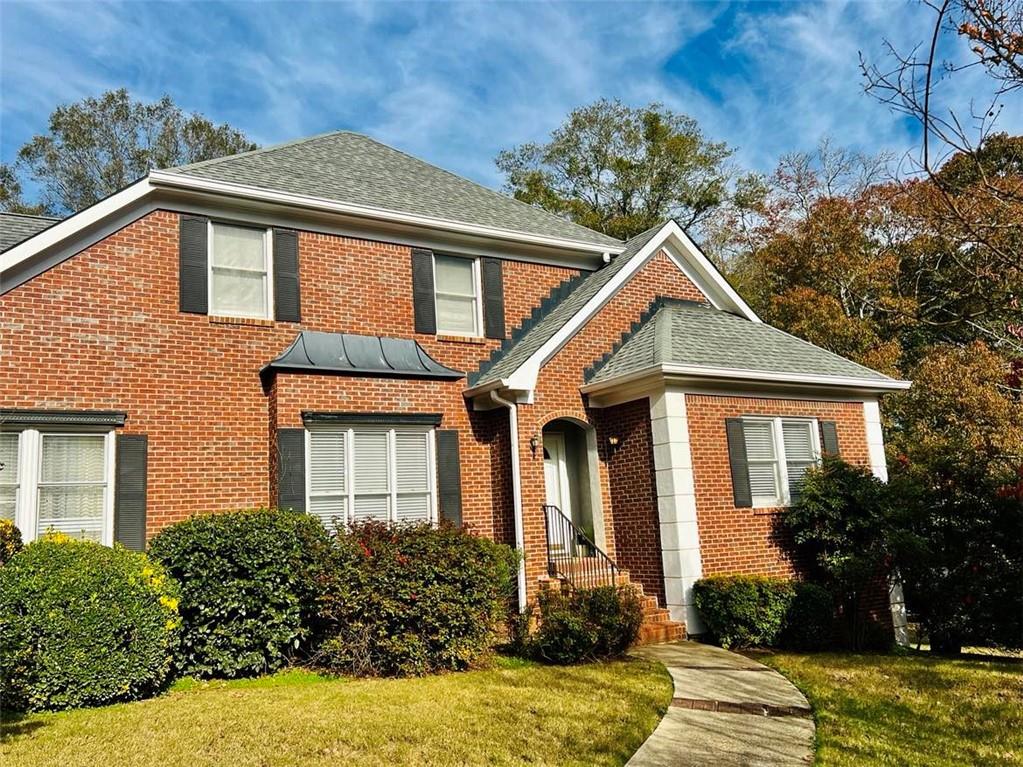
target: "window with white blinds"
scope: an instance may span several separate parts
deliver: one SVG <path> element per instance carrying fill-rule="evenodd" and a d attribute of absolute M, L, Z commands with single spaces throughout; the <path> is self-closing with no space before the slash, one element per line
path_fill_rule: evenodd
<path fill-rule="evenodd" d="M 212 235 L 209 239 L 210 288 L 209 305 L 211 314 L 232 317 L 270 318 L 271 295 L 269 234 L 268 230 L 211 223 Z"/>
<path fill-rule="evenodd" d="M 0 517 L 13 520 L 27 542 L 52 531 L 109 545 L 113 543 L 113 432 L 67 433 L 26 429 L 0 435 Z"/>
<path fill-rule="evenodd" d="M 480 335 L 480 299 L 478 263 L 475 259 L 436 255 L 435 260 L 435 291 L 437 327 L 437 332 L 456 335 L 475 336 Z"/>
<path fill-rule="evenodd" d="M 811 419 L 755 418 L 743 418 L 743 430 L 745 439 L 747 463 L 753 507 L 775 507 L 788 505 L 798 498 L 799 487 L 806 470 L 818 462 L 820 453 L 817 422 Z"/>
<path fill-rule="evenodd" d="M 434 510 L 433 431 L 422 427 L 382 427 L 357 425 L 350 428 L 312 428 L 307 431 L 308 459 L 308 510 L 329 526 L 372 519 L 396 522 L 432 521 L 435 517 Z"/>

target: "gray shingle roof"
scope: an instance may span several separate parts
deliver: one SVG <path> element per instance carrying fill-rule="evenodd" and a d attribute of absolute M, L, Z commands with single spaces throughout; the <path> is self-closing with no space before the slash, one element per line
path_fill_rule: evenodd
<path fill-rule="evenodd" d="M 587 273 L 572 281 L 556 288 L 540 308 L 498 348 L 476 373 L 469 375 L 470 385 L 482 385 L 510 375 L 562 328 L 574 315 L 638 253 L 664 225 L 660 224 L 630 239 L 622 253 L 614 257 L 611 262 L 594 272 Z"/>
<path fill-rule="evenodd" d="M 467 224 L 492 227 L 534 235 L 560 238 L 602 246 L 621 247 L 621 242 L 477 184 L 359 134 L 341 131 L 226 157 L 174 168 L 167 171 L 192 177 L 238 184 Z"/>
<path fill-rule="evenodd" d="M 12 213 L 0 212 L 0 252 L 4 251 L 57 223 L 60 218 Z"/>
<path fill-rule="evenodd" d="M 588 371 L 585 377 L 588 383 L 597 383 L 662 364 L 675 364 L 729 369 L 742 371 L 836 376 L 875 381 L 889 381 L 893 379 L 768 325 L 754 322 L 704 304 L 674 299 L 662 299 L 653 306 L 639 326 L 624 342 Z"/>

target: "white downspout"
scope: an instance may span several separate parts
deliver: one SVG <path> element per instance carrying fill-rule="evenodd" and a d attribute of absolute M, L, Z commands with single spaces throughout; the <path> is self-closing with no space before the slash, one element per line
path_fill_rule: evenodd
<path fill-rule="evenodd" d="M 509 412 L 509 427 L 511 460 L 515 545 L 521 554 L 518 566 L 517 580 L 518 600 L 519 612 L 525 611 L 526 606 L 526 587 L 524 533 L 520 471 L 517 407 L 515 403 L 499 396 L 496 391 L 491 391 L 490 396 L 494 402 L 507 408 Z"/>

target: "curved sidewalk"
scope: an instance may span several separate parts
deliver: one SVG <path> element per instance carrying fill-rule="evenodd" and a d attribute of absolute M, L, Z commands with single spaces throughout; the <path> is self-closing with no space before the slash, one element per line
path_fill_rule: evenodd
<path fill-rule="evenodd" d="M 674 696 L 670 707 L 659 725 L 628 763 L 628 767 L 801 767 L 812 763 L 814 726 L 809 705 L 802 693 L 776 671 L 740 655 L 713 646 L 686 641 L 670 644 L 641 647 L 634 651 L 636 655 L 661 662 L 668 668 L 674 683 Z"/>

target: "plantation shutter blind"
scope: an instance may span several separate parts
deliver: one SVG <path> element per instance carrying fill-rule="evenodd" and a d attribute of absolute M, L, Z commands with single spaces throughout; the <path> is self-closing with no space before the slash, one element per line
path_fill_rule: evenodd
<path fill-rule="evenodd" d="M 41 535 L 50 530 L 89 540 L 100 541 L 102 537 L 105 497 L 107 491 L 105 471 L 105 437 L 101 435 L 58 435 L 42 434 L 40 482 L 38 489 L 38 514 L 36 535 Z"/>
<path fill-rule="evenodd" d="M 7 519 L 13 522 L 15 518 L 16 504 L 19 482 L 19 440 L 20 434 L 16 432 L 0 433 L 0 519 Z"/>
<path fill-rule="evenodd" d="M 147 455 L 148 441 L 145 435 L 122 435 L 117 436 L 116 445 L 116 476 L 114 518 L 114 539 L 128 549 L 142 551 L 145 547 L 147 490 Z"/>
<path fill-rule="evenodd" d="M 396 516 L 397 522 L 425 521 L 429 520 L 430 493 L 429 433 L 421 432 L 405 432 L 397 431 L 395 435 Z"/>
<path fill-rule="evenodd" d="M 355 430 L 354 434 L 353 453 L 354 505 L 352 512 L 352 520 L 379 519 L 384 520 L 388 519 L 390 486 L 389 487 L 390 459 L 387 433 L 383 431 L 363 431 Z"/>
<path fill-rule="evenodd" d="M 309 478 L 309 513 L 318 518 L 329 528 L 345 521 L 347 510 L 347 473 L 346 444 L 348 435 L 346 431 L 309 431 L 310 455 Z"/>
<path fill-rule="evenodd" d="M 777 498 L 779 494 L 779 478 L 772 423 L 768 421 L 743 421 L 750 490 L 753 498 Z"/>
<path fill-rule="evenodd" d="M 816 464 L 816 457 L 812 433 L 813 423 L 804 421 L 782 421 L 782 427 L 785 456 L 788 479 L 788 488 L 791 499 L 796 500 L 803 477 L 808 469 Z"/>

